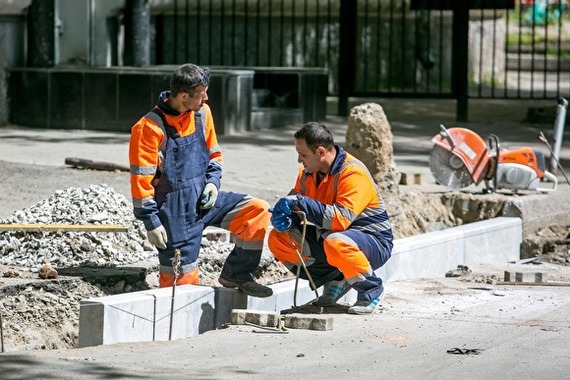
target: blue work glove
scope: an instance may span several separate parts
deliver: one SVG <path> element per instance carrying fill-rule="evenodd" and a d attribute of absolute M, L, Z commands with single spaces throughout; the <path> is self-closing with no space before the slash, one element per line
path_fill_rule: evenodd
<path fill-rule="evenodd" d="M 296 196 L 287 196 L 289 197 L 282 198 L 278 200 L 274 207 L 274 210 L 278 212 L 282 213 L 287 216 L 290 216 L 297 207 L 297 203 L 298 199 Z"/>
<path fill-rule="evenodd" d="M 207 183 L 204 188 L 201 197 L 200 208 L 203 209 L 209 209 L 213 207 L 216 201 L 218 194 L 218 190 L 216 186 L 212 183 Z"/>
<path fill-rule="evenodd" d="M 270 219 L 272 225 L 278 232 L 282 232 L 286 231 L 290 229 L 292 225 L 292 219 L 288 216 L 284 214 L 273 209 L 269 209 L 271 210 L 269 211 L 273 213 Z"/>

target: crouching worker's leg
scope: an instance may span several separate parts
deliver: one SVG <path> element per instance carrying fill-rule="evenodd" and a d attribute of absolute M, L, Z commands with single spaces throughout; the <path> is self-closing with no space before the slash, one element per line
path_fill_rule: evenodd
<path fill-rule="evenodd" d="M 264 240 L 270 217 L 268 203 L 262 200 L 246 196 L 229 212 L 225 215 L 221 223 L 221 227 L 230 231 L 235 235 L 235 245 L 225 262 L 219 281 L 224 287 L 237 288 L 250 296 L 259 297 L 270 297 L 273 293 L 272 289 L 268 287 L 255 282 L 252 274 L 257 268 L 260 262 Z"/>
<path fill-rule="evenodd" d="M 375 311 L 382 299 L 384 290 L 382 280 L 375 275 L 374 271 L 386 263 L 391 254 L 392 246 L 391 242 L 384 243 L 369 235 L 361 232 L 350 230 L 329 235 L 324 242 L 324 248 L 328 261 L 342 272 L 349 285 L 358 292 L 357 302 L 347 311 L 352 314 L 368 314 Z"/>
<path fill-rule="evenodd" d="M 316 233 L 313 226 L 308 226 L 304 243 L 302 249 L 299 245 L 302 237 L 301 230 L 294 228 L 284 232 L 279 232 L 274 229 L 269 232 L 268 243 L 269 248 L 276 258 L 283 264 L 295 275 L 298 271 L 298 266 L 302 265 L 297 254 L 297 250 L 301 255 L 317 288 L 331 281 L 342 279 L 342 274 L 334 267 L 327 263 L 323 247 L 318 243 L 314 237 Z M 299 277 L 308 281 L 308 277 L 303 269 L 301 268 Z"/>

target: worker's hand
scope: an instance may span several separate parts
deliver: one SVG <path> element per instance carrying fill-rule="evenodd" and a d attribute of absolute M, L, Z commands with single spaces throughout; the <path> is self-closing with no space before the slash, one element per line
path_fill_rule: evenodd
<path fill-rule="evenodd" d="M 165 229 L 163 226 L 159 226 L 159 227 L 147 232 L 147 237 L 150 243 L 160 249 L 166 249 L 168 240 L 167 238 L 167 234 Z"/>
<path fill-rule="evenodd" d="M 218 190 L 216 186 L 212 183 L 207 183 L 204 188 L 201 197 L 200 208 L 203 209 L 209 209 L 213 207 L 216 201 L 218 194 Z"/>
<path fill-rule="evenodd" d="M 287 216 L 290 216 L 297 207 L 297 197 L 295 196 L 290 196 L 279 199 L 273 208 L 276 212 L 281 213 Z"/>
<path fill-rule="evenodd" d="M 275 210 L 269 209 L 273 213 L 270 219 L 272 225 L 278 232 L 282 232 L 286 231 L 290 229 L 292 225 L 292 219 L 288 216 L 281 212 L 279 212 Z"/>

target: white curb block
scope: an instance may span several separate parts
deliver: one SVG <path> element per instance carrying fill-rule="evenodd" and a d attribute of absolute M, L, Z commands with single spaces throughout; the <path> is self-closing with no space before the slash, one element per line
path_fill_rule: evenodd
<path fill-rule="evenodd" d="M 117 343 L 188 338 L 219 327 L 231 321 L 231 310 L 236 309 L 248 309 L 264 311 L 280 311 L 293 307 L 295 279 L 270 286 L 274 292 L 273 296 L 266 298 L 249 297 L 233 289 L 186 285 L 177 286 L 171 330 L 170 315 L 172 296 L 172 287 L 90 299 L 80 302 L 80 313 L 79 346 L 83 347 Z M 391 258 L 385 266 L 375 272 L 386 282 L 419 278 L 430 278 L 444 277 L 446 272 L 459 266 L 478 263 L 514 261 L 520 259 L 520 246 L 522 242 L 522 221 L 518 218 L 501 217 L 444 230 L 396 240 Z M 296 305 L 301 305 L 315 299 L 315 294 L 304 279 L 298 282 Z M 356 291 L 350 290 L 341 301 L 353 303 L 356 299 Z"/>

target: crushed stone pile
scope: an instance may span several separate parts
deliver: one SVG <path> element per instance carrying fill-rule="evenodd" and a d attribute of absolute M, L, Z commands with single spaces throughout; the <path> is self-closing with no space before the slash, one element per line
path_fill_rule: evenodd
<path fill-rule="evenodd" d="M 4 231 L 0 232 L 0 265 L 12 266 L 38 273 L 45 264 L 60 268 L 83 266 L 94 267 L 107 267 L 130 264 L 145 261 L 153 261 L 158 265 L 157 251 L 147 240 L 144 225 L 134 217 L 132 203 L 124 196 L 106 185 L 92 185 L 87 188 L 77 188 L 73 187 L 57 191 L 47 199 L 41 201 L 30 207 L 15 211 L 8 219 L 0 220 L 0 224 L 52 224 L 75 225 L 124 225 L 129 226 L 128 232 L 74 232 L 58 230 L 54 231 Z M 227 257 L 234 245 L 227 235 L 215 233 L 204 233 L 199 259 L 200 280 L 203 285 L 218 285 L 217 280 Z M 273 256 L 265 254 L 262 258 L 259 271 L 255 276 L 265 283 L 278 282 L 289 276 L 287 270 L 278 266 Z"/>
<path fill-rule="evenodd" d="M 59 230 L 55 231 L 0 231 L 0 264 L 16 266 L 36 272 L 45 264 L 50 264 L 56 267 L 87 266 L 110 266 L 133 263 L 149 259 L 156 255 L 156 250 L 147 242 L 144 226 L 134 218 L 132 204 L 125 196 L 116 192 L 106 185 L 92 185 L 88 188 L 69 188 L 57 191 L 47 199 L 43 200 L 28 208 L 15 211 L 8 219 L 0 220 L 0 224 L 52 224 L 75 225 L 129 225 L 128 232 L 71 232 Z"/>

